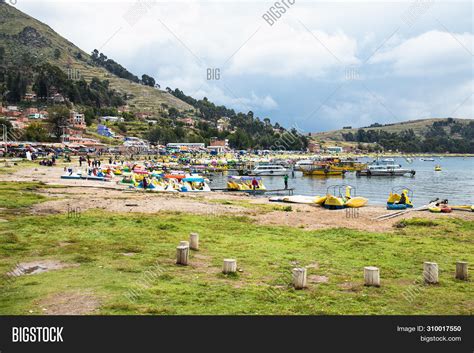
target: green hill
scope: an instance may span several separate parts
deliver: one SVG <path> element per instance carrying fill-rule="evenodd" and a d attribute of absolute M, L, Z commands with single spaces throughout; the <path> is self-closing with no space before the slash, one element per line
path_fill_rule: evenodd
<path fill-rule="evenodd" d="M 425 152 L 448 153 L 474 153 L 474 120 L 466 119 L 440 118 L 438 119 L 425 119 L 408 121 L 400 123 L 388 124 L 383 125 L 375 123 L 370 126 L 356 129 L 347 127 L 340 130 L 311 134 L 310 138 L 314 141 L 321 144 L 336 144 L 344 146 L 350 145 L 359 147 L 359 149 L 371 149 L 376 151 Z"/>
<path fill-rule="evenodd" d="M 384 131 L 390 133 L 399 133 L 405 130 L 412 130 L 417 137 L 422 137 L 432 128 L 433 123 L 447 121 L 447 118 L 432 118 L 428 119 L 411 120 L 403 122 L 390 124 L 374 124 L 370 127 L 366 127 L 343 129 L 321 132 L 311 133 L 311 138 L 316 141 L 330 141 L 341 142 L 345 141 L 344 134 L 350 133 L 355 134 L 361 129 L 365 131 L 376 130 Z M 473 120 L 467 119 L 452 119 L 457 123 L 467 125 Z"/>
<path fill-rule="evenodd" d="M 69 41 L 62 37 L 47 25 L 5 3 L 0 3 L 0 48 L 3 48 L 3 65 L 7 67 L 17 66 L 21 64 L 28 66 L 36 66 L 45 63 L 49 63 L 60 68 L 65 72 L 79 72 L 81 77 L 85 78 L 89 83 L 94 76 L 102 80 L 107 79 L 110 83 L 110 87 L 123 94 L 127 94 L 127 102 L 133 111 L 144 111 L 159 114 L 162 110 L 162 103 L 181 111 L 195 109 L 191 106 L 167 92 L 151 87 L 132 82 L 128 80 L 120 78 L 109 72 L 104 68 L 93 64 L 90 55 L 79 48 Z"/>

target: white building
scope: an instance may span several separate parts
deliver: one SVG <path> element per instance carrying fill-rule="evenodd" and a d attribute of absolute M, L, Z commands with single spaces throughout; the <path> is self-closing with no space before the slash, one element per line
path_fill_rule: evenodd
<path fill-rule="evenodd" d="M 123 148 L 128 149 L 126 150 L 143 151 L 149 149 L 149 143 L 145 141 L 136 137 L 125 137 L 125 141 L 123 143 Z"/>
<path fill-rule="evenodd" d="M 191 148 L 204 148 L 206 144 L 202 143 L 168 143 L 166 146 L 166 147 L 171 148 L 180 148 L 184 147 Z"/>
<path fill-rule="evenodd" d="M 101 122 L 124 122 L 124 118 L 123 117 L 109 116 L 103 116 L 105 117 L 100 117 L 99 120 Z"/>
<path fill-rule="evenodd" d="M 326 148 L 327 151 L 333 153 L 342 153 L 343 151 L 343 147 L 337 146 L 330 146 Z"/>

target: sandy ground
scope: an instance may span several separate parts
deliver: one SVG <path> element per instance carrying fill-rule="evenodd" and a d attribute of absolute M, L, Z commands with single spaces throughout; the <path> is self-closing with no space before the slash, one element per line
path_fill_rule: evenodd
<path fill-rule="evenodd" d="M 43 299 L 38 302 L 37 305 L 41 310 L 40 314 L 49 315 L 80 315 L 93 314 L 100 306 L 100 302 L 96 295 L 90 291 L 72 291 L 68 292 L 57 293 Z"/>
<path fill-rule="evenodd" d="M 33 168 L 25 168 L 9 174 L 0 174 L 0 181 L 39 181 L 49 184 L 60 185 L 65 187 L 43 189 L 41 193 L 53 200 L 34 205 L 30 211 L 34 214 L 43 214 L 66 213 L 69 207 L 78 208 L 81 212 L 91 209 L 102 209 L 114 212 L 130 212 L 153 213 L 165 211 L 210 215 L 246 215 L 259 224 L 276 226 L 283 225 L 297 227 L 310 230 L 340 227 L 372 231 L 386 231 L 394 229 L 394 225 L 404 218 L 420 217 L 432 219 L 442 217 L 457 217 L 465 219 L 474 220 L 474 213 L 470 212 L 456 211 L 450 214 L 436 214 L 425 211 L 421 212 L 411 212 L 405 215 L 388 220 L 378 221 L 373 219 L 378 216 L 389 213 L 384 207 L 376 206 L 368 206 L 360 209 L 351 215 L 345 210 L 329 210 L 313 205 L 287 204 L 271 202 L 265 197 L 255 197 L 239 193 L 216 192 L 204 193 L 156 193 L 131 191 L 126 186 L 118 185 L 116 181 L 106 182 L 59 179 L 64 172 L 62 167 L 39 167 Z M 292 212 L 271 209 L 279 205 L 291 205 Z"/>
<path fill-rule="evenodd" d="M 59 270 L 65 268 L 79 266 L 79 264 L 69 264 L 63 263 L 59 261 L 53 260 L 39 260 L 41 261 L 26 262 L 17 264 L 17 266 L 10 272 L 6 274 L 9 276 L 13 276 L 32 275 L 36 274 L 50 271 L 55 270 Z"/>

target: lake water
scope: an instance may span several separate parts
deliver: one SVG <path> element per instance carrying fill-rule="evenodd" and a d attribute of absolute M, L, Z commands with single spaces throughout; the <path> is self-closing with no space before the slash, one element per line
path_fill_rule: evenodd
<path fill-rule="evenodd" d="M 414 195 L 413 202 L 416 207 L 426 204 L 433 198 L 448 199 L 450 204 L 474 204 L 474 157 L 448 157 L 440 158 L 434 157 L 435 162 L 425 161 L 415 158 L 412 163 L 408 163 L 404 158 L 395 158 L 395 163 L 400 164 L 407 169 L 413 169 L 417 172 L 415 176 L 391 177 L 356 177 L 355 173 L 348 173 L 343 177 L 329 177 L 303 176 L 301 172 L 295 172 L 295 177 L 289 179 L 289 187 L 295 189 L 293 194 L 311 196 L 322 195 L 326 194 L 327 188 L 334 185 L 347 184 L 355 188 L 357 195 L 367 197 L 370 204 L 385 204 L 389 193 L 395 187 L 407 187 L 411 189 Z M 263 178 L 265 186 L 269 189 L 282 189 L 284 185 L 283 176 L 269 176 Z M 211 187 L 219 188 L 226 187 L 227 175 L 212 175 Z M 436 164 L 441 165 L 442 171 L 437 172 L 433 170 Z M 365 163 L 372 160 L 362 158 L 358 160 Z"/>

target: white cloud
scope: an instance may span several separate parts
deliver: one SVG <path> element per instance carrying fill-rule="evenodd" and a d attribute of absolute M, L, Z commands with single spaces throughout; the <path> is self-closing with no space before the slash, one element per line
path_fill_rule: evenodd
<path fill-rule="evenodd" d="M 206 83 L 200 87 L 197 91 L 194 92 L 193 96 L 197 98 L 209 97 L 213 97 L 214 102 L 219 105 L 223 105 L 234 108 L 238 111 L 246 112 L 251 110 L 253 111 L 257 109 L 269 111 L 274 110 L 278 107 L 278 103 L 269 95 L 260 96 L 252 91 L 248 97 L 238 97 L 230 87 L 224 84 L 214 85 L 208 84 Z"/>
<path fill-rule="evenodd" d="M 449 33 L 436 30 L 433 30 L 405 40 L 399 44 L 384 51 L 378 53 L 368 62 L 372 64 L 388 63 L 392 66 L 394 74 L 406 76 L 445 75 L 453 73 L 467 71 L 472 65 L 472 50 L 474 42 L 474 36 L 470 33 Z"/>
<path fill-rule="evenodd" d="M 455 116 L 472 118 L 472 57 L 460 44 L 473 51 L 472 2 L 459 2 L 455 6 L 440 0 L 410 28 L 404 24 L 401 17 L 413 0 L 399 2 L 321 1 L 299 1 L 271 27 L 261 17 L 273 2 L 235 1 L 159 1 L 132 25 L 123 17 L 136 1 L 103 0 L 91 2 L 64 0 L 49 1 L 23 0 L 17 4 L 20 9 L 41 20 L 86 51 L 103 46 L 103 52 L 138 75 L 145 73 L 153 75 L 163 87 L 178 88 L 197 98 L 207 96 L 210 100 L 237 110 L 259 110 L 262 116 L 268 116 L 284 124 L 330 94 L 325 88 L 343 80 L 346 66 L 357 66 L 383 43 L 379 50 L 360 71 L 361 79 L 399 119 L 411 119 L 429 116 L 446 116 L 455 111 Z M 350 88 L 334 97 L 324 108 L 324 120 L 309 123 L 322 128 L 393 121 L 393 116 L 375 99 L 354 83 L 349 83 Z M 221 69 L 221 82 L 206 81 L 206 71 L 208 67 Z M 388 41 L 383 41 L 399 27 L 399 31 Z M 248 39 L 259 28 L 258 33 Z"/>
<path fill-rule="evenodd" d="M 314 78 L 327 76 L 332 69 L 339 69 L 344 66 L 359 63 L 356 57 L 357 45 L 356 40 L 341 32 L 330 34 L 323 31 L 308 27 L 299 23 L 282 23 L 274 28 L 265 28 L 259 31 L 232 59 L 229 70 L 233 74 L 260 74 L 268 76 L 286 77 L 297 76 Z"/>

